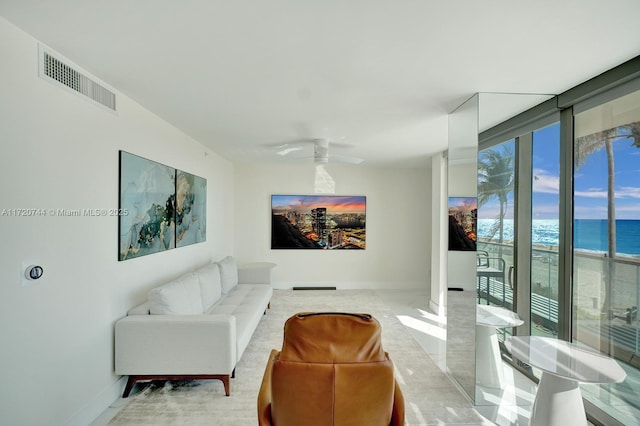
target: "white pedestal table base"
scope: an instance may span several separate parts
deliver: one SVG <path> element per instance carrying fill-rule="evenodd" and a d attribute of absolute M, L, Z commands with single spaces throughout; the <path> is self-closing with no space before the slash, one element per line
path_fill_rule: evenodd
<path fill-rule="evenodd" d="M 485 387 L 502 389 L 504 385 L 504 374 L 501 355 L 498 340 L 496 328 L 488 326 L 482 326 L 478 325 L 476 328 L 476 348 L 477 354 L 476 377 L 477 384 Z"/>
<path fill-rule="evenodd" d="M 574 380 L 566 379 L 558 376 L 543 372 L 540 380 L 532 411 L 531 426 L 587 426 L 587 422 L 581 393 L 579 383 Z"/>

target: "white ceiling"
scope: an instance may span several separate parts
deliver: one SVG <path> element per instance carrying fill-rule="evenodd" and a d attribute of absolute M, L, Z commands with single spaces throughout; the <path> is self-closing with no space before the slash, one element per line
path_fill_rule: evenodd
<path fill-rule="evenodd" d="M 0 15 L 210 148 L 233 162 L 282 161 L 268 146 L 308 138 L 331 137 L 353 146 L 338 153 L 366 159 L 364 164 L 410 167 L 423 166 L 430 154 L 447 148 L 447 114 L 476 92 L 560 93 L 640 54 L 640 0 L 439 0 L 313 0 L 92 0 L 0 0 Z"/>

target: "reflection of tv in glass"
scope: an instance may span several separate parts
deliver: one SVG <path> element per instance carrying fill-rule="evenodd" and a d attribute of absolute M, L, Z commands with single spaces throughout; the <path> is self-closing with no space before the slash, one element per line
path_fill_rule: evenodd
<path fill-rule="evenodd" d="M 342 250 L 354 249 L 361 250 L 366 248 L 366 196 L 299 195 L 272 195 L 271 216 L 272 221 L 271 242 L 271 249 L 309 249 Z"/>
<path fill-rule="evenodd" d="M 448 249 L 454 251 L 475 251 L 477 239 L 477 198 L 473 197 L 449 197 L 448 201 L 449 217 L 449 245 Z"/>

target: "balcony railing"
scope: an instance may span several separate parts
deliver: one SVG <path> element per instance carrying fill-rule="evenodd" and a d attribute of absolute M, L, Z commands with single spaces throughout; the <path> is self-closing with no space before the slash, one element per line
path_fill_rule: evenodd
<path fill-rule="evenodd" d="M 640 304 L 640 258 L 634 257 L 608 258 L 602 254 L 576 250 L 574 258 L 573 333 L 575 339 L 595 349 L 609 354 L 625 362 L 631 362 L 640 355 L 640 323 L 637 313 L 637 308 Z M 556 335 L 558 328 L 558 252 L 552 246 L 532 249 L 531 300 L 532 321 L 534 328 L 532 334 Z M 478 276 L 478 303 L 487 303 L 513 308 L 513 294 L 506 273 L 503 277 L 488 277 Z M 513 246 L 479 242 L 479 248 L 486 251 L 490 257 L 500 256 L 508 267 L 513 264 Z"/>

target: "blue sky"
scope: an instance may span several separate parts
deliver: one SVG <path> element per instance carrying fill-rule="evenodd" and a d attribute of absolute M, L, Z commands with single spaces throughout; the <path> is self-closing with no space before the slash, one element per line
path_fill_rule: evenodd
<path fill-rule="evenodd" d="M 548 219 L 557 220 L 559 207 L 559 123 L 534 132 L 533 155 L 533 219 Z M 607 219 L 607 164 L 606 151 L 602 149 L 593 153 L 575 174 L 574 187 L 574 213 L 576 219 Z M 634 147 L 631 139 L 621 139 L 614 141 L 616 208 L 616 219 L 640 219 L 640 148 Z M 496 219 L 499 210 L 497 202 L 491 202 L 479 207 L 479 218 Z M 513 195 L 510 195 L 506 218 L 513 219 Z M 513 140 L 510 144 L 513 148 Z"/>
<path fill-rule="evenodd" d="M 559 165 L 560 161 L 559 138 L 559 123 L 554 125 L 535 131 L 533 135 L 533 173 L 534 177 L 533 184 L 532 219 L 552 219 L 557 220 L 559 213 Z"/>
<path fill-rule="evenodd" d="M 314 208 L 321 207 L 326 207 L 330 213 L 364 213 L 366 210 L 366 196 L 335 196 L 313 195 L 272 195 L 272 210 L 298 210 L 309 211 Z"/>
<path fill-rule="evenodd" d="M 575 218 L 580 219 L 607 219 L 607 157 L 606 150 L 602 149 L 590 155 L 583 166 L 575 172 L 574 196 L 575 202 Z M 615 206 L 617 219 L 640 219 L 640 148 L 633 146 L 633 140 L 620 138 L 614 141 L 613 146 L 614 150 L 615 188 L 616 201 Z"/>

